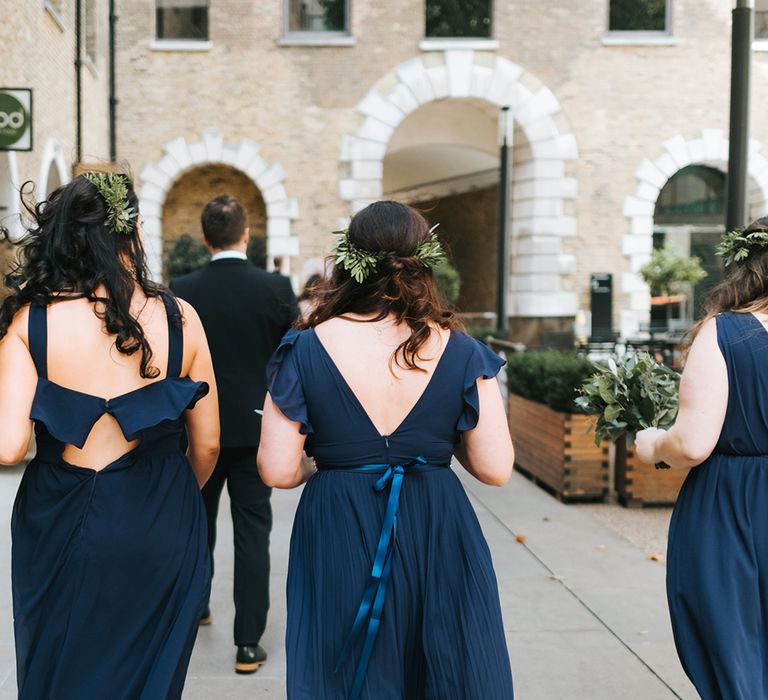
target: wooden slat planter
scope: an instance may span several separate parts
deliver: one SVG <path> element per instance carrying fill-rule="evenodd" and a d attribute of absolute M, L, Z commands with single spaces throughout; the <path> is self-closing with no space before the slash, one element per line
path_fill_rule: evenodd
<path fill-rule="evenodd" d="M 594 435 L 587 432 L 593 418 L 582 415 L 557 412 L 544 405 L 509 394 L 509 427 L 515 449 L 516 468 L 563 501 L 602 500 L 608 493 L 609 471 L 608 450 L 607 443 L 598 448 L 594 443 Z"/>
<path fill-rule="evenodd" d="M 620 502 L 627 507 L 640 507 L 650 505 L 667 505 L 674 504 L 682 484 L 688 473 L 688 469 L 656 469 L 654 465 L 641 462 L 637 457 L 632 449 L 627 449 L 623 439 L 619 439 L 616 445 L 615 472 L 615 487 Z"/>

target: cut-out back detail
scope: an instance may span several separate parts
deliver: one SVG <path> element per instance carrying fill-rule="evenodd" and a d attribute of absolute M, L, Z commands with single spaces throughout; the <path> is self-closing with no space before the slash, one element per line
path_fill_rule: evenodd
<path fill-rule="evenodd" d="M 82 449 L 97 421 L 105 414 L 112 415 L 127 442 L 138 440 L 143 432 L 165 421 L 178 419 L 210 390 L 205 382 L 194 382 L 188 377 L 180 377 L 183 353 L 183 333 L 180 312 L 175 299 L 163 294 L 163 301 L 167 312 L 169 337 L 168 364 L 166 377 L 128 392 L 108 399 L 59 385 L 48 378 L 47 357 L 47 307 L 34 305 L 29 308 L 29 347 L 38 375 L 38 383 L 30 416 L 32 420 L 44 424 L 50 436 L 64 445 L 70 445 Z"/>

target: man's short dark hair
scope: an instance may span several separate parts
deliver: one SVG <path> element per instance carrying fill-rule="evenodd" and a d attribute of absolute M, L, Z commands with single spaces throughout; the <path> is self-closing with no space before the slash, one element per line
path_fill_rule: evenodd
<path fill-rule="evenodd" d="M 203 233 L 205 238 L 213 248 L 225 248 L 237 244 L 242 237 L 246 226 L 246 212 L 241 203 L 235 198 L 229 195 L 220 195 L 209 201 L 204 207 L 201 218 Z"/>

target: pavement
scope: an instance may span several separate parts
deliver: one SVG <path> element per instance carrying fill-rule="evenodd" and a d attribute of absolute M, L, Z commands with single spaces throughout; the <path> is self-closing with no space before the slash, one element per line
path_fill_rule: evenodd
<path fill-rule="evenodd" d="M 562 504 L 517 473 L 505 488 L 486 487 L 463 473 L 462 478 L 492 551 L 498 579 L 517 700 L 641 700 L 694 699 L 698 697 L 681 668 L 674 649 L 665 598 L 663 557 L 670 509 L 626 510 L 614 504 L 581 506 Z M 234 649 L 230 631 L 234 612 L 231 597 L 233 562 L 228 504 L 222 502 L 212 601 L 213 625 L 200 629 L 185 688 L 184 700 L 284 699 L 285 657 L 283 646 L 285 619 L 285 584 L 291 523 L 300 491 L 275 491 L 273 498 L 275 521 L 272 542 L 272 607 L 268 628 L 261 644 L 269 651 L 269 661 L 257 674 L 239 677 L 233 673 Z M 9 568 L 10 556 L 9 523 L 12 503 L 21 474 L 19 467 L 0 470 L 0 700 L 16 698 Z"/>

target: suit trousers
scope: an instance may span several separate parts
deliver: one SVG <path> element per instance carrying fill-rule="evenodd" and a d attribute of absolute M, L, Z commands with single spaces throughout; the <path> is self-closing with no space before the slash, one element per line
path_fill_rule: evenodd
<path fill-rule="evenodd" d="M 265 629 L 269 604 L 269 590 L 270 568 L 269 542 L 272 525 L 271 489 L 264 484 L 259 475 L 256 461 L 257 447 L 239 448 L 222 448 L 217 464 L 210 478 L 201 491 L 207 513 L 210 552 L 212 562 L 216 539 L 216 523 L 221 493 L 226 482 L 230 499 L 234 536 L 234 590 L 233 594 L 235 606 L 234 645 L 258 645 Z"/>

